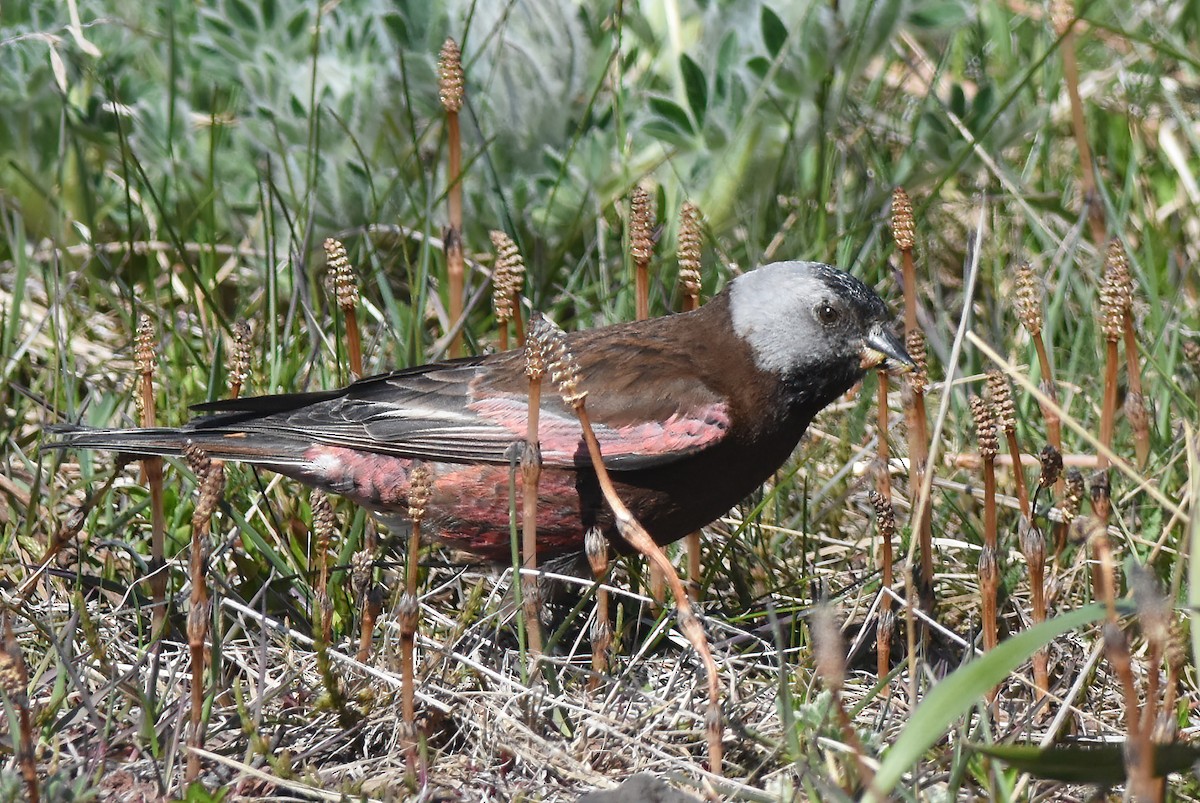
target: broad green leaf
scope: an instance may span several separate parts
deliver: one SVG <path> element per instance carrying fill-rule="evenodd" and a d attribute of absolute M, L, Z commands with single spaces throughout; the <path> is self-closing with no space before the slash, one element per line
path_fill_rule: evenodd
<path fill-rule="evenodd" d="M 759 56 L 751 58 L 747 62 L 747 67 L 756 77 L 761 78 L 765 77 L 771 66 L 771 61 L 764 57 Z"/>
<path fill-rule="evenodd" d="M 688 134 L 694 133 L 692 124 L 685 110 L 677 104 L 668 99 L 660 97 L 650 97 L 649 104 L 651 110 L 664 120 L 681 132 Z"/>
<path fill-rule="evenodd" d="M 706 77 L 696 62 L 684 53 L 680 59 L 680 67 L 689 104 L 698 129 L 703 127 L 707 110 L 708 90 Z"/>
<path fill-rule="evenodd" d="M 1004 642 L 991 651 L 960 668 L 935 685 L 918 706 L 894 744 L 884 753 L 883 761 L 863 801 L 880 801 L 886 798 L 904 775 L 921 760 L 926 751 L 940 739 L 951 725 L 979 702 L 987 692 L 1041 648 L 1062 634 L 1099 620 L 1105 615 L 1102 604 L 1092 604 L 1064 614 L 1031 628 Z"/>
<path fill-rule="evenodd" d="M 763 6 L 761 16 L 761 26 L 764 43 L 772 57 L 776 57 L 787 40 L 787 30 L 779 16 L 769 7 Z"/>

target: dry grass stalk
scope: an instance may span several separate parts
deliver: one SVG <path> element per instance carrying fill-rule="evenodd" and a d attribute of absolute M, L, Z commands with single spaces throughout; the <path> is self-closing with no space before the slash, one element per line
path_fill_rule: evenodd
<path fill-rule="evenodd" d="M 1104 335 L 1106 349 L 1104 389 L 1100 434 L 1100 441 L 1105 446 L 1111 448 L 1113 440 L 1118 389 L 1118 347 L 1123 335 L 1124 319 L 1131 302 L 1127 260 L 1124 250 L 1119 241 L 1114 240 L 1109 244 L 1099 298 L 1101 328 Z M 1107 468 L 1107 458 L 1101 455 L 1101 468 Z"/>
<path fill-rule="evenodd" d="M 1177 623 L 1173 623 L 1165 656 L 1165 661 L 1167 668 L 1167 681 L 1160 710 L 1160 716 L 1155 728 L 1156 741 L 1163 743 L 1171 742 L 1176 737 L 1178 728 L 1174 715 L 1179 686 L 1187 665 L 1187 652 L 1183 642 L 1183 635 Z"/>
<path fill-rule="evenodd" d="M 609 615 L 609 592 L 602 585 L 606 577 L 608 568 L 608 543 L 601 530 L 593 527 L 585 535 L 585 552 L 596 583 L 596 608 L 595 617 L 591 631 L 592 657 L 592 673 L 588 685 L 590 690 L 599 687 L 602 677 L 608 671 L 608 652 L 611 646 L 613 633 Z"/>
<path fill-rule="evenodd" d="M 630 254 L 635 264 L 635 288 L 636 320 L 649 319 L 649 264 L 653 254 L 653 231 L 656 215 L 653 199 L 647 190 L 640 185 L 634 187 L 631 196 L 628 229 Z M 653 565 L 649 565 L 649 594 L 659 605 L 665 600 L 665 576 Z"/>
<path fill-rule="evenodd" d="M 189 567 L 191 590 L 187 620 L 187 631 L 191 668 L 191 726 L 188 742 L 189 747 L 202 748 L 204 744 L 203 706 L 205 693 L 204 672 L 210 658 L 206 642 L 212 609 L 206 585 L 211 524 L 212 518 L 217 509 L 224 486 L 223 463 L 211 460 L 199 446 L 189 442 L 183 453 L 198 481 L 198 499 L 191 522 L 192 532 Z M 198 779 L 200 767 L 198 752 L 189 751 L 185 779 L 188 784 Z"/>
<path fill-rule="evenodd" d="M 310 506 L 312 513 L 312 529 L 315 536 L 315 544 L 314 555 L 318 569 L 316 580 L 317 621 L 315 629 L 319 649 L 329 644 L 332 636 L 332 605 L 328 593 L 328 557 L 337 527 L 335 514 L 327 495 L 322 491 L 315 489 L 310 494 Z"/>
<path fill-rule="evenodd" d="M 250 344 L 251 332 L 248 324 L 244 321 L 236 321 L 232 327 L 233 344 L 231 351 L 229 367 L 230 394 L 232 398 L 238 398 L 246 382 L 250 376 Z"/>
<path fill-rule="evenodd" d="M 1124 319 L 1131 302 L 1127 260 L 1124 250 L 1119 241 L 1113 240 L 1109 245 L 1105 262 L 1105 271 L 1100 290 L 1100 322 L 1105 341 L 1105 365 L 1104 386 L 1099 439 L 1104 446 L 1111 448 L 1114 434 L 1118 391 L 1118 373 L 1119 369 L 1118 346 L 1123 334 Z M 1103 524 L 1107 524 L 1111 509 L 1106 476 L 1104 480 L 1105 493 L 1099 497 L 1093 492 L 1093 510 Z M 1109 462 L 1107 457 L 1102 451 L 1098 456 L 1098 471 L 1106 474 Z"/>
<path fill-rule="evenodd" d="M 408 513 L 411 523 L 411 528 L 406 559 L 406 587 L 399 604 L 398 613 L 401 640 L 402 708 L 403 734 L 409 770 L 414 773 L 417 769 L 418 743 L 415 715 L 415 646 L 417 630 L 419 625 L 418 578 L 421 530 L 428 503 L 432 493 L 432 474 L 426 465 L 420 464 L 413 468 L 409 476 Z"/>
<path fill-rule="evenodd" d="M 539 659 L 543 648 L 540 622 L 541 592 L 537 574 L 537 520 L 538 492 L 541 470 L 539 428 L 542 381 L 546 373 L 552 327 L 543 316 L 538 316 L 531 320 L 529 336 L 525 345 L 525 371 L 529 385 L 526 442 L 521 461 L 522 491 L 522 551 L 524 572 L 520 576 L 522 599 L 530 650 L 535 662 Z"/>
<path fill-rule="evenodd" d="M 880 491 L 870 491 L 870 499 L 875 509 L 877 528 L 880 540 L 882 576 L 881 581 L 882 589 L 877 626 L 877 674 L 880 681 L 890 673 L 891 644 L 895 628 L 895 615 L 893 611 L 893 598 L 890 592 L 894 585 L 894 573 L 893 542 L 896 528 L 894 511 L 890 497 L 890 484 L 886 481 L 886 472 L 880 482 Z M 883 441 L 883 430 L 879 438 Z"/>
<path fill-rule="evenodd" d="M 1066 470 L 1064 474 L 1064 493 L 1059 502 L 1059 506 L 1062 516 L 1063 527 L 1056 531 L 1055 553 L 1056 557 L 1064 550 L 1067 541 L 1066 532 L 1070 525 L 1078 516 L 1082 508 L 1082 503 L 1086 495 L 1086 489 L 1084 477 L 1078 468 L 1072 467 Z"/>
<path fill-rule="evenodd" d="M 969 401 L 975 424 L 983 470 L 984 494 L 984 542 L 978 565 L 980 583 L 982 631 L 985 651 L 994 649 L 998 643 L 997 600 L 999 587 L 998 554 L 998 531 L 996 501 L 996 482 L 994 462 L 998 449 L 998 440 L 991 408 L 978 396 L 972 395 Z"/>
<path fill-rule="evenodd" d="M 329 558 L 337 533 L 337 520 L 332 505 L 324 492 L 314 489 L 310 494 L 310 506 L 312 513 L 312 530 L 315 536 L 314 555 L 318 567 L 315 595 L 317 611 L 314 632 L 314 648 L 319 676 L 328 698 L 339 715 L 339 719 L 344 725 L 352 722 L 353 718 L 348 709 L 338 676 L 335 674 L 328 649 L 332 638 L 333 605 L 328 591 Z"/>
<path fill-rule="evenodd" d="M 1047 613 L 1045 590 L 1045 575 L 1046 549 L 1045 540 L 1040 530 L 1031 519 L 1021 515 L 1018 527 L 1019 546 L 1025 558 L 1029 574 L 1032 609 L 1031 619 L 1034 626 L 1045 621 Z M 1036 693 L 1039 698 L 1045 695 L 1049 688 L 1048 665 L 1048 655 L 1045 649 L 1040 649 L 1032 656 L 1032 663 Z"/>
<path fill-rule="evenodd" d="M 447 37 L 440 51 L 438 64 L 439 84 L 439 97 L 446 115 L 448 150 L 448 228 L 444 238 L 448 277 L 448 300 L 449 326 L 453 329 L 462 318 L 465 270 L 462 239 L 463 225 L 462 180 L 462 150 L 459 117 L 465 98 L 465 85 L 461 50 L 453 39 Z M 463 356 L 463 343 L 461 334 L 456 334 L 451 343 L 450 356 Z"/>
<path fill-rule="evenodd" d="M 157 456 L 141 459 L 142 470 L 149 490 L 151 510 L 151 554 L 148 568 L 152 602 L 152 634 L 155 639 L 161 638 L 166 620 L 166 599 L 167 577 L 165 558 L 165 517 L 163 479 L 163 460 Z M 135 363 L 139 374 L 141 426 L 149 428 L 157 426 L 155 397 L 153 383 L 156 366 L 157 339 L 154 326 L 149 316 L 143 314 L 140 318 L 135 341 Z"/>
<path fill-rule="evenodd" d="M 603 495 L 612 512 L 617 530 L 623 538 L 662 571 L 675 599 L 678 627 L 698 654 L 705 668 L 707 682 L 708 704 L 705 720 L 708 743 L 709 769 L 715 774 L 721 774 L 723 725 L 720 707 L 720 690 L 717 669 L 703 626 L 695 614 L 683 584 L 666 554 L 636 519 L 617 493 L 607 469 L 586 408 L 587 391 L 581 390 L 578 363 L 566 347 L 565 338 L 560 329 L 554 326 L 547 357 L 550 374 L 565 403 L 572 407 L 580 422 L 590 459 Z"/>
<path fill-rule="evenodd" d="M 1026 561 L 1029 573 L 1032 609 L 1032 624 L 1036 625 L 1045 621 L 1047 614 L 1045 569 L 1047 554 L 1045 537 L 1031 518 L 1022 516 L 1019 525 L 1019 544 Z M 1040 453 L 1041 470 L 1038 481 L 1039 493 L 1052 487 L 1062 485 L 1063 457 L 1054 446 L 1047 444 Z M 1032 660 L 1035 688 L 1039 699 L 1047 693 L 1049 686 L 1047 651 L 1043 648 L 1034 653 Z"/>
<path fill-rule="evenodd" d="M 901 253 L 905 303 L 905 330 L 907 350 L 918 366 L 909 375 L 911 400 L 905 411 L 908 420 L 909 470 L 909 485 L 913 498 L 914 509 L 920 508 L 920 518 L 912 527 L 918 538 L 921 573 L 917 589 L 921 607 L 927 611 L 932 611 L 934 606 L 931 505 L 919 505 L 915 496 L 924 486 L 928 468 L 929 442 L 928 422 L 925 401 L 925 389 L 927 381 L 927 360 L 924 334 L 919 325 L 917 315 L 917 289 L 914 257 L 915 241 L 915 220 L 911 201 L 904 188 L 898 187 L 893 190 L 891 223 L 894 241 Z"/>
<path fill-rule="evenodd" d="M 699 208 L 690 202 L 684 202 L 681 207 L 679 229 L 677 241 L 677 258 L 679 269 L 679 283 L 683 292 L 682 311 L 696 310 L 700 304 L 699 298 L 702 284 L 701 267 L 701 251 L 702 237 Z M 694 601 L 702 599 L 701 536 L 698 531 L 688 535 L 685 542 L 688 565 L 688 589 Z"/>
<path fill-rule="evenodd" d="M 1164 661 L 1172 642 L 1172 607 L 1159 588 L 1151 572 L 1140 566 L 1130 579 L 1140 628 L 1147 645 L 1145 701 L 1140 724 L 1140 732 L 1145 742 L 1147 752 L 1152 750 L 1153 737 L 1160 712 L 1167 709 L 1160 708 L 1160 697 L 1162 693 L 1160 678 Z"/>
<path fill-rule="evenodd" d="M 16 760 L 23 777 L 27 799 L 31 803 L 37 803 L 40 799 L 39 780 L 35 761 L 34 748 L 35 744 L 28 697 L 28 672 L 22 651 L 13 631 L 9 612 L 0 614 L 3 632 L 0 647 L 0 691 L 17 713 L 18 721 Z"/>
<path fill-rule="evenodd" d="M 324 248 L 327 256 L 328 268 L 332 275 L 337 305 L 344 316 L 346 328 L 348 358 L 352 380 L 363 377 L 362 345 L 357 313 L 360 296 L 355 270 L 349 259 L 344 245 L 338 240 L 330 238 L 324 241 Z"/>
<path fill-rule="evenodd" d="M 868 788 L 874 780 L 874 774 L 866 758 L 866 752 L 845 706 L 843 692 L 846 677 L 845 646 L 832 609 L 828 604 L 820 604 L 814 611 L 812 625 L 813 646 L 815 670 L 825 688 L 830 692 L 832 703 L 844 741 L 850 747 L 857 770 L 858 789 Z"/>
<path fill-rule="evenodd" d="M 1094 242 L 1097 246 L 1107 240 L 1103 210 L 1096 186 L 1093 163 L 1088 139 L 1082 101 L 1079 90 L 1079 71 L 1076 57 L 1074 27 L 1076 20 L 1073 4 L 1070 0 L 1053 0 L 1051 11 L 1051 18 L 1056 31 L 1061 38 L 1060 51 L 1062 55 L 1064 79 L 1068 93 L 1072 115 L 1072 126 L 1080 161 L 1080 183 L 1083 202 Z"/>
<path fill-rule="evenodd" d="M 1132 272 L 1127 269 L 1123 276 L 1128 285 L 1127 294 L 1129 303 L 1124 312 L 1122 327 L 1128 387 L 1124 403 L 1124 411 L 1135 439 L 1135 452 L 1139 467 L 1145 467 L 1150 457 L 1150 440 L 1149 419 L 1143 387 L 1139 357 L 1139 348 L 1132 299 L 1134 286 Z"/>
<path fill-rule="evenodd" d="M 501 351 L 509 349 L 508 321 L 515 321 L 518 344 L 524 344 L 523 330 L 518 299 L 524 282 L 525 268 L 523 259 L 515 243 L 504 231 L 492 230 L 490 236 L 495 253 L 495 259 L 493 271 L 493 304 L 499 332 L 500 346 Z"/>
<path fill-rule="evenodd" d="M 1029 495 L 1021 462 L 1021 451 L 1015 435 L 1016 412 L 1010 386 L 1001 371 L 988 371 L 987 381 L 996 428 L 1003 432 L 1011 459 L 1016 492 L 1022 515 L 1028 518 L 1032 517 Z"/>
<path fill-rule="evenodd" d="M 1035 348 L 1040 372 L 1040 388 L 1051 404 L 1044 403 L 1039 397 L 1039 406 L 1046 425 L 1048 442 L 1060 455 L 1063 451 L 1061 420 L 1055 408 L 1058 404 L 1058 396 L 1043 335 L 1043 319 L 1040 284 L 1029 262 L 1022 262 L 1016 269 L 1015 307 L 1019 320 L 1030 336 Z M 1054 536 L 1056 544 L 1066 544 L 1066 523 L 1059 522 L 1055 526 Z M 1054 486 L 1056 495 L 1060 500 L 1067 491 L 1061 474 Z"/>
<path fill-rule="evenodd" d="M 1116 608 L 1116 564 L 1106 526 L 1098 519 L 1092 519 L 1088 531 L 1088 544 L 1097 561 L 1097 576 L 1094 588 L 1106 607 L 1107 614 L 1103 630 L 1105 653 L 1121 685 L 1125 703 L 1126 740 L 1124 754 L 1126 769 L 1127 788 L 1134 800 L 1147 801 L 1159 799 L 1160 786 L 1155 779 L 1153 746 L 1150 741 L 1150 728 L 1144 728 L 1141 703 L 1133 670 L 1128 635 L 1121 629 Z"/>
<path fill-rule="evenodd" d="M 374 578 L 375 558 L 375 539 L 369 536 L 365 538 L 364 548 L 355 553 L 351 559 L 351 587 L 359 604 L 361 614 L 359 644 L 356 656 L 358 661 L 365 663 L 370 659 L 375 625 L 382 608 L 383 590 Z M 370 531 L 371 526 L 368 522 L 366 529 Z"/>

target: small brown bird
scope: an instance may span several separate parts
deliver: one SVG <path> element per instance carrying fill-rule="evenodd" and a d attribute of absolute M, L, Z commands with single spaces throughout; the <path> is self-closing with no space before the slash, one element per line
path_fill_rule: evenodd
<path fill-rule="evenodd" d="M 850 388 L 869 369 L 885 362 L 907 370 L 913 362 L 891 330 L 885 303 L 862 282 L 831 266 L 806 262 L 780 262 L 741 275 L 709 303 L 696 311 L 569 334 L 565 342 L 578 361 L 591 419 L 619 494 L 657 543 L 672 542 L 718 518 L 776 471 L 791 454 L 814 415 Z M 432 473 L 433 489 L 425 517 L 432 533 L 445 544 L 488 559 L 508 560 L 510 469 L 525 438 L 528 388 L 522 351 L 511 352 L 431 364 L 364 379 L 341 390 L 235 399 L 197 406 L 205 415 L 178 429 L 60 429 L 53 447 L 113 450 L 134 455 L 177 455 L 192 441 L 214 459 L 252 463 L 353 500 L 392 525 L 407 526 L 407 494 L 412 467 L 423 462 Z M 539 434 L 543 462 L 537 515 L 539 559 L 582 551 L 586 530 L 598 525 L 621 551 L 626 551 L 599 490 L 576 417 L 555 393 L 542 393 Z"/>

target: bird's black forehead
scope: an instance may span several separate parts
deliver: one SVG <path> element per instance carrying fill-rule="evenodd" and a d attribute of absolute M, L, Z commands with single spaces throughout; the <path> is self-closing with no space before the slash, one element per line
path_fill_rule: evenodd
<path fill-rule="evenodd" d="M 886 306 L 877 293 L 860 280 L 841 270 L 821 263 L 816 270 L 816 274 L 826 286 L 858 308 L 863 315 L 869 318 L 885 318 L 888 314 Z"/>

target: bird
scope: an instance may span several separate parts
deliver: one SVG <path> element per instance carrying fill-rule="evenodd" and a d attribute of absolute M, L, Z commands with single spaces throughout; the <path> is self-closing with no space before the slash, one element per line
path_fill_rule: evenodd
<path fill-rule="evenodd" d="M 789 458 L 815 415 L 861 380 L 869 369 L 911 370 L 915 364 L 894 332 L 888 307 L 876 292 L 844 270 L 818 262 L 786 261 L 764 265 L 739 275 L 705 305 L 693 311 L 566 334 L 564 345 L 576 359 L 589 415 L 617 493 L 657 544 L 670 543 L 718 519 L 770 477 Z M 354 501 L 394 530 L 408 527 L 408 488 L 417 465 L 432 485 L 424 520 L 427 533 L 447 546 L 488 562 L 510 561 L 510 486 L 515 481 L 519 517 L 522 477 L 516 466 L 526 436 L 529 383 L 522 349 L 413 367 L 361 379 L 341 389 L 229 399 L 194 406 L 201 415 L 179 428 L 106 429 L 67 425 L 58 429 L 51 448 L 114 451 L 136 457 L 181 455 L 193 443 L 213 460 L 249 463 Z M 542 467 L 537 491 L 537 559 L 565 558 L 583 551 L 587 531 L 597 527 L 619 553 L 628 552 L 601 493 L 574 409 L 553 392 L 541 393 L 538 434 Z"/>

